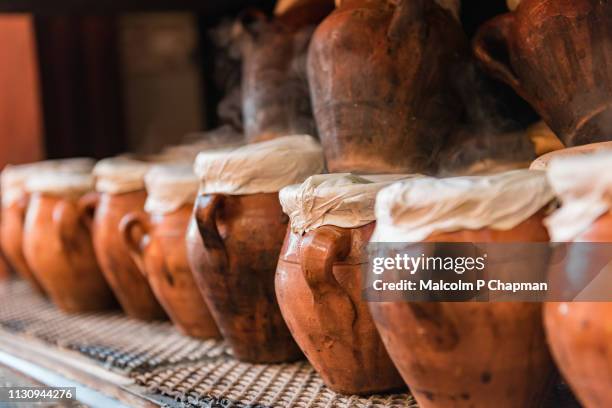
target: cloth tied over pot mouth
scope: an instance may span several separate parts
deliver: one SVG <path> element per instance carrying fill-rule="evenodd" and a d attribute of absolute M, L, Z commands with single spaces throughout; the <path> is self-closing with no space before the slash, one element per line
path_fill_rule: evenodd
<path fill-rule="evenodd" d="M 324 225 L 332 225 L 345 228 L 357 228 L 375 221 L 374 208 L 376 194 L 383 188 L 399 180 L 415 177 L 419 175 L 359 175 L 348 173 L 337 173 L 335 174 L 322 174 L 311 176 L 302 183 L 285 187 L 279 192 L 279 197 L 283 210 L 290 218 L 290 225 L 293 232 L 303 234 Z"/>
<path fill-rule="evenodd" d="M 554 201 L 554 194 L 547 180 L 545 171 L 516 170 L 493 175 L 443 178 L 422 177 L 396 183 L 380 191 L 377 197 L 375 208 L 377 224 L 371 242 L 421 242 L 435 233 L 450 232 L 488 228 L 499 230 L 509 230 L 515 227 Z"/>
<path fill-rule="evenodd" d="M 612 204 L 612 155 L 612 151 L 601 151 L 588 154 L 583 154 L 576 156 L 555 157 L 550 161 L 547 172 L 549 182 L 562 205 L 544 221 L 553 242 L 565 242 L 572 241 L 591 226 L 598 218 L 610 211 Z"/>
<path fill-rule="evenodd" d="M 67 159 L 48 160 L 18 165 L 7 165 L 2 172 L 0 179 L 0 186 L 2 193 L 2 206 L 7 207 L 20 200 L 27 195 L 28 191 L 26 187 L 30 178 L 38 178 L 45 175 L 46 172 L 55 171 L 65 173 L 90 173 L 94 165 L 95 161 L 90 158 L 71 158 Z"/>
<path fill-rule="evenodd" d="M 145 211 L 152 214 L 168 214 L 176 211 L 184 205 L 193 203 L 197 194 L 199 182 L 193 171 L 193 166 L 189 161 L 184 163 L 164 164 L 153 165 L 144 177 L 147 194 L 147 198 L 145 204 Z"/>
<path fill-rule="evenodd" d="M 200 182 L 200 194 L 212 194 L 216 193 L 233 195 L 237 195 L 278 192 L 285 186 L 302 182 L 311 175 L 322 173 L 324 169 L 324 160 L 321 145 L 310 135 L 295 135 L 282 137 L 258 143 L 249 144 L 234 148 L 227 148 L 200 152 L 195 160 L 194 171 Z"/>
<path fill-rule="evenodd" d="M 612 142 L 601 142 L 599 143 L 595 143 L 584 145 L 567 148 L 550 152 L 541 156 L 531 163 L 530 169 L 535 170 L 546 170 L 552 160 L 564 157 L 572 157 L 580 155 L 587 155 L 604 150 L 608 150 L 612 149 Z"/>
<path fill-rule="evenodd" d="M 67 172 L 64 170 L 51 170 L 34 177 L 30 177 L 26 184 L 26 190 L 30 193 L 38 193 L 62 197 L 78 197 L 86 193 L 93 191 L 94 187 L 94 176 L 90 173 L 85 173 Z"/>
<path fill-rule="evenodd" d="M 95 177 L 95 187 L 98 192 L 113 194 L 119 194 L 137 191 L 145 189 L 144 176 L 153 163 L 147 161 L 134 159 L 127 156 L 116 156 L 118 157 L 107 158 L 99 161 L 93 169 L 93 174 Z"/>

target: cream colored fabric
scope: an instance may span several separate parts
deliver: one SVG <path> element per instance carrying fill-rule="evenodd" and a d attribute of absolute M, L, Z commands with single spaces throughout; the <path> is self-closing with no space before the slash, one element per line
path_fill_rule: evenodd
<path fill-rule="evenodd" d="M 59 170 L 49 170 L 35 177 L 30 177 L 26 184 L 26 191 L 30 193 L 40 193 L 61 196 L 78 196 L 94 190 L 94 179 L 92 173 L 69 173 Z"/>
<path fill-rule="evenodd" d="M 552 241 L 561 242 L 573 241 L 579 234 L 585 231 L 602 215 L 608 212 L 612 205 L 612 151 L 569 157 L 555 158 L 550 162 L 547 173 L 550 184 L 561 202 L 561 207 L 545 220 Z"/>
<path fill-rule="evenodd" d="M 119 194 L 142 190 L 145 188 L 144 181 L 144 176 L 151 166 L 152 163 L 120 156 L 111 158 L 104 159 L 98 162 L 94 168 L 93 173 L 96 179 L 96 190 L 100 192 L 112 194 Z"/>
<path fill-rule="evenodd" d="M 2 195 L 2 206 L 9 206 L 23 197 L 27 194 L 26 185 L 30 177 L 39 177 L 49 171 L 56 171 L 84 173 L 90 173 L 95 163 L 93 159 L 87 158 L 72 158 L 70 159 L 50 160 L 18 165 L 7 165 L 2 172 L 0 179 L 0 183 Z"/>
<path fill-rule="evenodd" d="M 382 190 L 377 196 L 376 207 L 377 225 L 371 242 L 420 242 L 435 233 L 482 229 L 486 227 L 498 230 L 510 230 L 543 208 L 553 200 L 554 195 L 547 181 L 545 172 L 526 170 L 517 170 L 490 176 L 462 177 L 439 179 L 427 177 L 399 182 Z"/>
<path fill-rule="evenodd" d="M 250 144 L 236 148 L 231 148 L 202 152 L 197 156 L 194 167 L 194 171 L 200 180 L 200 192 L 204 194 L 219 193 L 235 195 L 277 192 L 285 186 L 302 182 L 311 175 L 322 173 L 324 169 L 324 160 L 321 146 L 313 137 L 305 135 L 283 137 L 259 143 Z"/>
<path fill-rule="evenodd" d="M 193 171 L 193 167 L 191 163 L 184 163 L 182 164 L 171 164 L 155 165 L 145 174 L 145 182 L 147 193 L 147 198 L 145 204 L 145 211 L 154 214 L 168 214 L 180 209 L 183 205 L 193 203 L 198 190 L 198 180 Z"/>
<path fill-rule="evenodd" d="M 354 228 L 362 226 L 374 221 L 374 206 L 376 195 L 379 190 L 399 180 L 417 176 L 403 175 L 390 175 L 360 176 L 348 173 L 314 175 L 309 178 L 304 183 L 288 186 L 281 190 L 279 196 L 283 210 L 290 218 L 291 227 L 294 232 L 301 234 L 315 229 L 323 225 L 332 225 L 345 228 Z"/>
<path fill-rule="evenodd" d="M 569 157 L 583 155 L 587 155 L 604 150 L 612 150 L 612 142 L 602 142 L 600 143 L 596 143 L 557 150 L 546 154 L 533 161 L 530 167 L 533 170 L 546 170 L 551 160 L 565 157 Z"/>

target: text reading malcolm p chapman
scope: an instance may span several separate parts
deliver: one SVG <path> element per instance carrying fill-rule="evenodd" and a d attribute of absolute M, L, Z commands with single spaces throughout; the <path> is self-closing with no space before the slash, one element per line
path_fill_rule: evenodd
<path fill-rule="evenodd" d="M 487 253 L 477 257 L 455 257 L 427 256 L 423 254 L 416 256 L 405 254 L 397 254 L 391 257 L 374 257 L 371 261 L 372 271 L 377 277 L 372 282 L 372 288 L 376 291 L 419 291 L 424 292 L 458 291 L 469 292 L 479 291 L 508 292 L 544 292 L 548 290 L 548 282 L 525 282 L 507 281 L 495 278 L 482 278 L 483 273 L 487 268 Z M 457 274 L 447 279 L 439 278 L 446 272 Z M 390 271 L 394 272 L 393 277 L 381 276 Z M 457 279 L 458 276 L 466 276 L 466 279 Z M 417 272 L 422 276 L 416 277 Z"/>

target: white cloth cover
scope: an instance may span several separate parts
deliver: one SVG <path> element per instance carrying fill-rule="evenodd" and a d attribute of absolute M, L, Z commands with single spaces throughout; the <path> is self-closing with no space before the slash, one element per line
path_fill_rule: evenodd
<path fill-rule="evenodd" d="M 572 147 L 554 151 L 543 155 L 531 163 L 530 169 L 535 170 L 546 170 L 551 160 L 564 157 L 583 155 L 588 155 L 599 151 L 612 149 L 612 142 L 599 142 L 601 143 L 596 143 Z"/>
<path fill-rule="evenodd" d="M 609 211 L 612 205 L 612 152 L 603 151 L 587 155 L 556 158 L 550 162 L 547 173 L 550 184 L 561 202 L 562 206 L 545 220 L 552 241 L 559 242 L 573 241 L 576 237 L 586 230 L 601 216 Z"/>
<path fill-rule="evenodd" d="M 553 200 L 554 194 L 547 181 L 545 172 L 526 170 L 516 170 L 489 176 L 460 177 L 440 179 L 425 177 L 396 183 L 384 189 L 378 194 L 375 207 L 377 223 L 371 242 L 421 242 L 435 233 L 448 232 L 463 230 L 477 230 L 485 227 L 500 230 L 510 230 L 543 208 Z"/>
<path fill-rule="evenodd" d="M 98 162 L 94 168 L 93 173 L 96 179 L 96 190 L 99 192 L 113 194 L 121 194 L 145 189 L 144 176 L 153 163 L 132 159 L 125 156 L 120 156 L 104 159 Z"/>
<path fill-rule="evenodd" d="M 267 141 L 245 145 L 240 147 L 201 152 L 196 158 L 194 170 L 200 181 L 200 194 L 207 194 L 219 193 L 232 195 L 236 195 L 277 192 L 285 186 L 302 182 L 311 175 L 322 173 L 324 169 L 324 160 L 321 146 L 313 137 L 306 135 L 297 135 L 277 138 Z"/>
<path fill-rule="evenodd" d="M 73 158 L 69 159 L 49 160 L 19 165 L 7 165 L 2 172 L 0 179 L 0 183 L 2 194 L 2 205 L 7 207 L 19 200 L 27 194 L 26 185 L 30 177 L 39 177 L 49 171 L 60 171 L 68 173 L 90 173 L 94 165 L 95 161 L 89 158 Z"/>
<path fill-rule="evenodd" d="M 60 196 L 78 196 L 94 190 L 94 179 L 92 173 L 78 173 L 74 172 L 70 173 L 59 170 L 51 170 L 37 176 L 29 178 L 26 184 L 26 190 L 30 193 L 39 193 Z"/>
<path fill-rule="evenodd" d="M 191 163 L 186 163 L 180 164 L 164 164 L 152 166 L 145 176 L 145 182 L 147 193 L 147 198 L 145 204 L 145 211 L 152 214 L 168 214 L 174 212 L 184 205 L 193 203 L 198 191 L 198 180 L 193 171 L 193 167 Z"/>
<path fill-rule="evenodd" d="M 379 190 L 399 180 L 417 176 L 403 175 L 390 175 L 360 176 L 348 173 L 314 175 L 310 177 L 303 183 L 287 186 L 280 191 L 279 196 L 283 210 L 290 218 L 290 224 L 293 232 L 302 234 L 324 225 L 332 225 L 345 228 L 356 228 L 367 224 L 375 220 L 374 209 L 375 198 Z"/>

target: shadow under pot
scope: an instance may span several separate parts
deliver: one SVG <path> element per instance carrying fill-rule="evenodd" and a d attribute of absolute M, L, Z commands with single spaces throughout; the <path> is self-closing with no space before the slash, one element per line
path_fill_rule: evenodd
<path fill-rule="evenodd" d="M 200 250 L 192 236 L 189 242 L 191 263 L 194 267 L 194 276 L 223 336 L 238 360 L 256 363 L 273 363 L 297 360 L 303 355 L 292 337 L 281 314 L 276 298 L 274 287 L 274 276 L 288 221 L 281 208 L 277 192 L 240 195 L 203 194 L 197 198 L 194 213 L 203 244 Z"/>
<path fill-rule="evenodd" d="M 326 385 L 336 392 L 347 394 L 367 394 L 402 388 L 404 383 L 390 359 L 373 322 L 366 302 L 362 300 L 362 265 L 367 262 L 366 246 L 374 228 L 374 222 L 358 228 L 343 228 L 326 225 L 302 235 L 288 230 L 276 272 L 276 291 L 281 310 L 289 328 L 310 362 L 322 377 Z"/>
<path fill-rule="evenodd" d="M 31 194 L 24 229 L 24 254 L 36 277 L 45 289 L 52 301 L 62 310 L 68 312 L 82 312 L 102 310 L 116 307 L 117 303 L 96 261 L 90 233 L 91 214 L 77 204 L 77 197 L 63 197 L 43 192 L 35 192 Z M 68 177 L 66 174 L 59 177 Z"/>
<path fill-rule="evenodd" d="M 2 250 L 8 261 L 15 271 L 24 279 L 40 294 L 44 294 L 44 289 L 33 273 L 25 258 L 23 248 L 23 236 L 26 211 L 28 205 L 29 197 L 25 196 L 20 199 L 2 207 L 2 219 L 0 225 L 0 239 Z"/>
<path fill-rule="evenodd" d="M 435 167 L 431 157 L 437 153 L 454 129 L 463 112 L 463 104 L 454 91 L 453 78 L 467 58 L 469 46 L 460 24 L 452 14 L 431 0 L 390 1 L 386 0 L 344 0 L 316 29 L 309 47 L 307 70 L 315 119 L 330 172 L 356 172 L 368 174 L 422 172 Z"/>
<path fill-rule="evenodd" d="M 523 0 L 515 11 L 498 16 L 483 25 L 475 36 L 473 46 L 475 55 L 489 73 L 509 85 L 532 106 L 567 146 L 571 146 L 610 140 L 612 136 L 612 75 L 612 63 L 608 57 L 612 52 L 612 3 L 598 0 L 553 1 L 545 0 Z"/>
<path fill-rule="evenodd" d="M 547 337 L 553 356 L 563 376 L 585 408 L 594 408 L 612 406 L 612 331 L 612 304 L 609 300 L 612 287 L 612 271 L 609 266 L 610 258 L 609 246 L 612 241 L 612 212 L 609 207 L 602 215 L 583 210 L 577 217 L 573 209 L 574 200 L 579 200 L 581 208 L 596 207 L 607 200 L 598 201 L 609 190 L 609 182 L 599 175 L 610 170 L 612 152 L 584 155 L 578 153 L 578 157 L 569 157 L 553 161 L 549 169 L 549 178 L 556 191 L 560 185 L 560 198 L 563 204 L 546 222 L 554 242 L 566 242 L 569 249 L 558 269 L 551 266 L 551 275 L 554 270 L 561 273 L 563 288 L 572 290 L 569 301 L 546 303 L 544 317 Z M 559 151 L 559 156 L 568 156 L 568 152 Z M 599 182 L 604 183 L 608 188 L 603 188 Z"/>
<path fill-rule="evenodd" d="M 104 274 L 123 310 L 130 317 L 145 320 L 163 319 L 167 316 L 156 299 L 146 279 L 139 270 L 121 236 L 120 223 L 123 217 L 130 212 L 143 210 L 146 194 L 144 190 L 117 194 L 105 193 L 95 193 L 84 196 L 81 200 L 81 206 L 95 210 L 92 228 L 92 234 L 96 256 Z"/>
<path fill-rule="evenodd" d="M 121 222 L 121 228 L 123 239 L 137 265 L 148 281 L 154 293 L 176 327 L 186 335 L 202 339 L 216 338 L 220 335 L 215 323 L 197 287 L 187 260 L 187 249 L 185 243 L 185 235 L 192 211 L 192 205 L 184 205 L 175 211 L 167 214 L 148 214 L 140 211 L 128 213 Z"/>
<path fill-rule="evenodd" d="M 369 303 L 373 318 L 391 357 L 420 406 L 424 408 L 455 407 L 541 407 L 547 399 L 557 376 L 547 346 L 542 325 L 542 304 L 533 302 L 454 302 L 384 301 Z M 402 240 L 395 236 L 388 236 L 384 241 L 437 243 L 509 243 L 548 242 L 548 234 L 543 224 L 544 212 L 541 210 L 509 229 L 500 230 L 488 226 L 484 219 L 481 228 L 472 229 L 457 222 L 456 228 L 434 231 L 420 237 Z M 373 241 L 382 241 L 382 235 L 394 231 L 381 229 L 374 234 Z M 462 217 L 473 223 L 475 213 L 465 213 Z M 477 197 L 472 209 L 477 209 L 484 204 Z M 468 201 L 452 208 L 464 208 L 471 206 Z M 530 214 L 524 204 L 518 214 Z M 411 244 L 406 243 L 406 253 L 412 252 Z M 546 260 L 539 267 L 543 273 L 547 264 Z M 522 204 L 528 203 L 534 197 L 526 197 Z M 552 191 L 546 194 L 548 202 L 552 197 Z M 492 206 L 502 205 L 500 202 L 490 202 Z M 412 229 L 409 224 L 401 229 Z"/>

